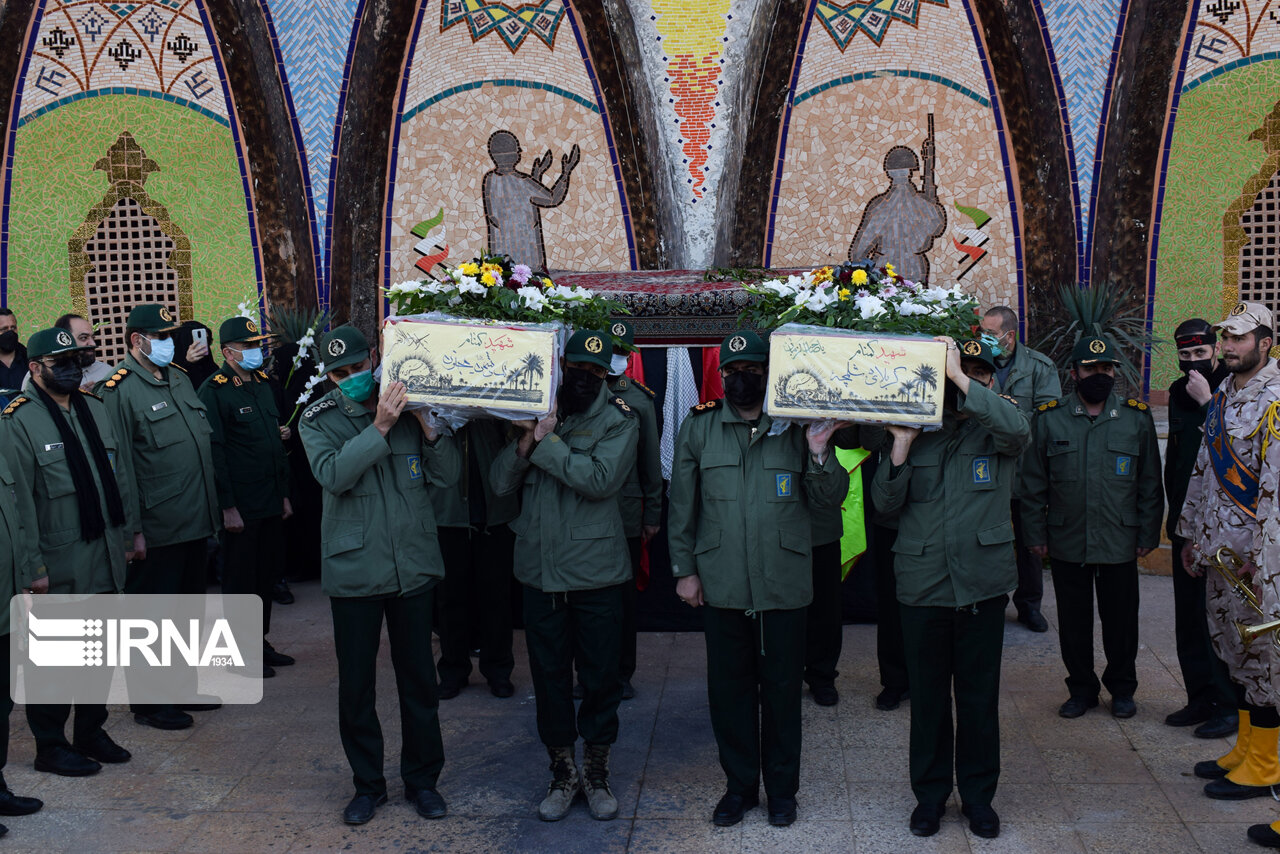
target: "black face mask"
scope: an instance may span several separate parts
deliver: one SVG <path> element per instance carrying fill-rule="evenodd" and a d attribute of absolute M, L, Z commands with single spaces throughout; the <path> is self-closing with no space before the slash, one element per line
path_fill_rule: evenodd
<path fill-rule="evenodd" d="M 569 367 L 564 370 L 562 383 L 558 393 L 561 415 L 571 415 L 587 410 L 596 399 L 604 379 L 585 369 Z"/>
<path fill-rule="evenodd" d="M 70 394 L 78 389 L 83 378 L 83 371 L 75 362 L 67 361 L 59 361 L 55 367 L 42 366 L 41 371 L 42 382 L 51 393 L 61 395 Z"/>
<path fill-rule="evenodd" d="M 96 358 L 96 350 L 81 350 L 76 356 L 77 362 L 82 369 L 86 369 L 93 365 Z"/>
<path fill-rule="evenodd" d="M 1189 374 L 1193 370 L 1198 371 L 1201 375 L 1207 379 L 1213 374 L 1212 359 L 1200 359 L 1198 360 L 1178 360 L 1179 369 L 1185 374 Z"/>
<path fill-rule="evenodd" d="M 1093 374 L 1078 381 L 1076 387 L 1081 398 L 1087 403 L 1096 404 L 1103 402 L 1111 392 L 1115 383 L 1115 378 L 1106 374 Z"/>
<path fill-rule="evenodd" d="M 724 385 L 726 398 L 736 409 L 751 409 L 763 402 L 765 391 L 765 379 L 763 375 L 743 371 L 739 371 L 728 375 L 724 378 Z"/>
<path fill-rule="evenodd" d="M 11 353 L 15 351 L 19 343 L 17 330 L 10 330 L 0 334 L 0 352 L 7 353 Z"/>

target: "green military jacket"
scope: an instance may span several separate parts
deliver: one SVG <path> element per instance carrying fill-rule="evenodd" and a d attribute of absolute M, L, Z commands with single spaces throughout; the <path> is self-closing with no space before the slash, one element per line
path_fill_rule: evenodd
<path fill-rule="evenodd" d="M 198 394 L 207 409 L 211 428 L 211 449 L 220 510 L 236 508 L 245 522 L 283 515 L 283 500 L 289 497 L 289 471 L 287 457 L 279 431 L 278 408 L 265 372 L 254 371 L 248 380 L 242 380 L 231 366 L 225 364 L 201 385 Z"/>
<path fill-rule="evenodd" d="M 510 525 L 516 536 L 514 575 L 525 585 L 547 593 L 598 589 L 631 581 L 630 561 L 617 496 L 635 460 L 639 432 L 638 419 L 630 406 L 603 387 L 588 410 L 562 418 L 554 431 L 537 443 L 527 459 L 517 455 L 518 438 L 507 445 L 492 464 L 491 479 L 493 490 L 500 495 L 521 494 L 521 512 Z"/>
<path fill-rule="evenodd" d="M 1123 400 L 1111 394 L 1096 419 L 1091 420 L 1077 395 L 1041 405 L 1033 422 L 1032 446 L 1022 461 L 1020 492 L 1024 546 L 1048 546 L 1051 559 L 1089 564 L 1119 564 L 1135 560 L 1135 549 L 1158 547 L 1164 507 L 1157 434 L 1148 406 L 1134 399 Z"/>
<path fill-rule="evenodd" d="M 722 399 L 695 406 L 682 425 L 675 444 L 667 527 L 674 577 L 699 575 L 706 603 L 717 608 L 758 611 L 806 607 L 812 600 L 811 553 L 814 517 L 840 505 L 848 490 L 848 473 L 831 452 L 820 468 L 811 460 L 804 429 L 793 426 L 774 436 L 767 435 L 773 422 L 765 413 L 754 427 Z"/>
<path fill-rule="evenodd" d="M 385 437 L 373 426 L 374 414 L 335 388 L 303 412 L 298 429 L 314 475 L 323 490 L 322 593 L 337 598 L 406 595 L 418 592 L 445 575 L 434 512 L 428 494 L 433 488 L 452 488 L 459 477 L 460 461 L 454 442 L 446 437 L 429 444 L 414 414 L 404 413 Z"/>
<path fill-rule="evenodd" d="M 626 402 L 639 417 L 639 437 L 635 462 L 620 493 L 619 504 L 627 538 L 641 537 L 644 526 L 656 527 L 660 524 L 663 485 L 658 428 L 653 399 L 655 393 L 630 377 L 622 376 L 610 388 L 612 392 Z"/>
<path fill-rule="evenodd" d="M 974 382 L 964 397 L 962 412 L 970 417 L 961 420 L 946 412 L 940 429 L 917 436 L 903 466 L 892 466 L 887 446 L 872 482 L 872 495 L 877 511 L 897 519 L 898 534 L 893 549 L 898 602 L 908 606 L 965 607 L 1010 592 L 1017 584 L 1010 503 L 1019 456 L 1028 445 L 1030 430 L 1026 416 L 1013 401 Z"/>
<path fill-rule="evenodd" d="M 117 367 L 112 376 L 96 387 L 109 412 L 124 466 L 117 462 L 117 471 L 127 503 L 128 513 L 136 532 L 143 532 L 148 547 L 158 547 L 208 538 L 222 528 L 210 439 L 212 431 L 205 408 L 184 371 L 173 365 L 162 370 L 162 378 L 157 378 L 129 355 Z"/>
<path fill-rule="evenodd" d="M 456 487 L 448 489 L 433 489 L 428 491 L 438 527 L 473 527 L 472 508 L 477 484 L 482 492 L 485 527 L 510 523 L 519 512 L 519 501 L 515 495 L 496 495 L 491 487 L 490 474 L 492 464 L 506 443 L 507 422 L 491 419 L 478 419 L 467 423 L 453 437 L 461 458 L 462 471 Z"/>
<path fill-rule="evenodd" d="M 0 614 L 0 635 L 5 636 L 0 642 L 8 643 L 7 636 L 11 630 L 9 614 L 9 600 L 33 582 L 47 574 L 37 548 L 37 540 L 34 533 L 36 518 L 28 482 L 20 473 L 9 467 L 6 454 L 0 453 L 0 596 L 4 601 Z"/>
<path fill-rule="evenodd" d="M 1021 410 L 1030 418 L 1035 408 L 1062 396 L 1060 376 L 1055 364 L 1046 356 L 1022 343 L 1017 346 L 1012 366 L 1002 385 L 997 374 L 995 390 L 1014 399 Z"/>
<path fill-rule="evenodd" d="M 73 406 L 62 412 L 85 452 L 107 529 L 103 537 L 88 543 L 82 539 L 79 503 L 63 440 L 46 406 L 31 388 L 29 378 L 23 395 L 15 399 L 0 418 L 0 440 L 11 469 L 19 472 L 32 491 L 35 519 L 32 531 L 38 533 L 38 548 L 50 579 L 50 593 L 107 593 L 122 592 L 126 573 L 125 552 L 132 548 L 133 525 L 127 515 L 130 504 L 126 477 L 116 478 L 127 517 L 121 526 L 112 528 L 102 484 L 83 427 Z M 95 396 L 83 393 L 112 467 L 122 474 L 127 462 L 122 456 L 105 406 Z"/>

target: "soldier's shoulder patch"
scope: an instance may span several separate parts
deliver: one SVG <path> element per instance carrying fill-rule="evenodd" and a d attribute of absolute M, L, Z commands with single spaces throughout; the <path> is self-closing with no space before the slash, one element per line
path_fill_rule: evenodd
<path fill-rule="evenodd" d="M 635 410 L 621 398 L 617 396 L 613 396 L 609 398 L 609 402 L 622 412 L 622 413 L 628 417 L 636 417 Z"/>
<path fill-rule="evenodd" d="M 1058 407 L 1061 402 L 1056 399 L 1037 406 L 1037 411 L 1042 412 Z"/>
<path fill-rule="evenodd" d="M 265 371 L 261 370 L 257 370 L 255 373 L 259 379 L 265 381 L 269 380 L 269 376 Z"/>
<path fill-rule="evenodd" d="M 20 395 L 11 400 L 0 415 L 7 418 L 11 416 L 21 406 L 29 401 L 29 398 Z"/>
<path fill-rule="evenodd" d="M 690 408 L 690 415 L 696 415 L 705 414 L 715 410 L 723 405 L 722 401 L 718 399 L 699 404 Z"/>
<path fill-rule="evenodd" d="M 95 393 L 85 389 L 80 389 L 81 393 L 98 400 L 102 399 L 99 395 L 95 394 Z"/>
<path fill-rule="evenodd" d="M 1148 411 L 1150 407 L 1147 403 L 1138 400 L 1134 398 L 1130 398 L 1125 401 L 1125 405 L 1140 411 Z"/>
<path fill-rule="evenodd" d="M 1002 393 L 998 395 L 1003 399 L 1016 406 L 1018 404 L 1018 400 L 1006 394 Z"/>
<path fill-rule="evenodd" d="M 331 399 L 325 399 L 315 404 L 304 411 L 302 417 L 309 420 L 313 419 L 322 412 L 327 409 L 336 407 L 337 403 Z"/>
<path fill-rule="evenodd" d="M 132 373 L 128 368 L 122 368 L 116 370 L 103 384 L 103 388 L 113 390 L 128 376 Z"/>
<path fill-rule="evenodd" d="M 656 393 L 642 383 L 632 378 L 630 380 L 631 385 L 639 389 L 651 398 L 656 398 Z"/>
<path fill-rule="evenodd" d="M 224 375 L 220 373 L 212 375 L 212 380 L 215 384 L 220 385 L 224 385 L 228 382 L 228 378 Z"/>

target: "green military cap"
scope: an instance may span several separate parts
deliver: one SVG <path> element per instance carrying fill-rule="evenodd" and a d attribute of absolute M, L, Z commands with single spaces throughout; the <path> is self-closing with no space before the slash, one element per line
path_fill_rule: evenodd
<path fill-rule="evenodd" d="M 1076 365 L 1090 365 L 1100 363 L 1118 363 L 1121 359 L 1114 345 L 1105 337 L 1091 336 L 1082 336 L 1074 346 L 1071 356 L 1071 364 Z"/>
<path fill-rule="evenodd" d="M 598 365 L 609 371 L 612 351 L 609 343 L 610 339 L 609 335 L 602 331 L 596 330 L 578 330 L 570 338 L 566 345 L 564 356 L 567 361 L 586 362 Z"/>
<path fill-rule="evenodd" d="M 996 370 L 995 358 L 989 345 L 980 340 L 965 340 L 958 343 L 961 359 L 971 359 L 980 361 L 987 365 L 992 371 Z"/>
<path fill-rule="evenodd" d="M 219 331 L 219 343 L 224 346 L 231 343 L 263 341 L 271 336 L 262 333 L 255 320 L 242 316 L 237 316 L 224 321 L 221 325 Z"/>
<path fill-rule="evenodd" d="M 135 306 L 130 312 L 126 325 L 128 329 L 141 332 L 152 333 L 174 332 L 182 328 L 182 324 L 177 320 L 169 309 L 161 304 L 150 303 Z"/>
<path fill-rule="evenodd" d="M 58 328 L 52 328 L 39 331 L 31 335 L 27 343 L 28 358 L 33 360 L 45 357 L 86 350 L 92 350 L 92 347 L 81 347 L 77 345 L 72 335 L 66 330 Z"/>
<path fill-rule="evenodd" d="M 624 351 L 628 353 L 633 352 L 637 349 L 634 342 L 635 338 L 634 328 L 630 322 L 622 319 L 616 319 L 611 323 L 610 331 L 615 342 L 615 346 L 619 347 Z"/>
<path fill-rule="evenodd" d="M 768 358 L 769 349 L 765 341 L 755 332 L 745 329 L 734 332 L 723 341 L 720 350 L 719 361 L 720 367 L 739 361 L 765 362 Z"/>
<path fill-rule="evenodd" d="M 321 342 L 320 357 L 326 372 L 361 362 L 369 356 L 370 349 L 367 339 L 359 330 L 351 326 L 341 326 L 326 334 Z"/>

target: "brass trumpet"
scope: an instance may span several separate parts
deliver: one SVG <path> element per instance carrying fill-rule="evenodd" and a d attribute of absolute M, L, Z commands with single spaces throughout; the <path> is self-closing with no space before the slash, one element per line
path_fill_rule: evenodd
<path fill-rule="evenodd" d="M 1214 567 L 1230 585 L 1241 599 L 1260 616 L 1265 617 L 1257 596 L 1251 587 L 1239 577 L 1238 571 L 1244 567 L 1244 560 L 1234 550 L 1226 545 L 1218 549 L 1210 560 L 1210 565 Z M 1280 650 L 1280 619 L 1272 619 L 1257 625 L 1250 625 L 1238 620 L 1233 623 L 1239 634 L 1243 647 L 1247 650 L 1254 640 L 1270 632 L 1272 641 Z"/>

